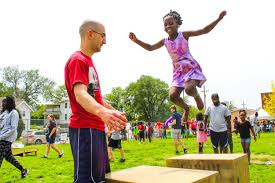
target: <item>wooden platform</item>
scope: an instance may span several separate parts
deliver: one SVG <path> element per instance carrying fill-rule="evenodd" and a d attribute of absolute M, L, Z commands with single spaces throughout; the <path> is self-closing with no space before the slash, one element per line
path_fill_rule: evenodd
<path fill-rule="evenodd" d="M 106 182 L 109 183 L 168 183 L 172 182 L 179 183 L 219 183 L 219 175 L 217 171 L 210 171 L 194 170 L 178 168 L 161 167 L 153 166 L 147 166 L 143 165 L 145 166 L 140 166 L 122 170 L 115 171 L 110 173 L 106 174 Z"/>
<path fill-rule="evenodd" d="M 35 149 L 12 149 L 12 154 L 15 156 L 20 156 L 33 155 L 37 156 L 37 151 L 39 150 Z"/>
<path fill-rule="evenodd" d="M 245 154 L 185 154 L 187 155 L 178 156 L 166 159 L 166 166 L 168 167 L 185 168 L 193 169 L 210 170 L 219 171 L 220 177 L 220 182 L 225 183 L 245 183 L 249 182 L 249 177 L 248 162 L 247 155 Z"/>

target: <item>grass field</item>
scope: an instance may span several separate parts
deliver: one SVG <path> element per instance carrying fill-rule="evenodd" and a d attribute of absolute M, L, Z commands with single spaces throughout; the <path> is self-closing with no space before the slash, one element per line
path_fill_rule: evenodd
<path fill-rule="evenodd" d="M 28 182 L 32 183 L 36 182 L 51 183 L 51 182 L 58 183 L 69 183 L 73 182 L 73 162 L 70 147 L 68 144 L 58 144 L 59 148 L 64 150 L 65 156 L 60 160 L 55 152 L 51 151 L 48 159 L 39 158 L 44 155 L 45 145 L 33 146 L 27 146 L 26 148 L 38 148 L 38 155 L 36 156 L 16 157 L 24 167 L 30 169 L 30 172 L 27 178 L 23 180 L 20 179 L 20 172 L 10 164 L 4 160 L 1 168 L 0 169 L 0 183 L 19 182 Z M 175 156 L 174 148 L 172 139 L 153 139 L 153 143 L 149 144 L 148 143 L 139 145 L 137 141 L 133 140 L 128 141 L 123 141 L 123 146 L 125 150 L 125 154 L 126 162 L 122 163 L 119 162 L 119 152 L 117 149 L 114 153 L 116 161 L 111 163 L 111 167 L 112 171 L 142 165 L 148 165 L 165 166 L 165 159 L 169 157 Z M 251 147 L 252 157 L 252 163 L 249 167 L 250 181 L 252 183 L 270 183 L 275 182 L 275 133 L 262 133 L 260 138 L 256 143 L 252 142 Z M 197 153 L 197 146 L 195 137 L 184 141 L 188 148 L 188 153 Z M 240 139 L 233 135 L 234 147 L 234 153 L 242 153 Z M 212 153 L 213 151 L 209 141 L 205 144 L 204 151 L 206 153 Z M 266 165 L 265 162 L 272 159 L 274 165 Z"/>

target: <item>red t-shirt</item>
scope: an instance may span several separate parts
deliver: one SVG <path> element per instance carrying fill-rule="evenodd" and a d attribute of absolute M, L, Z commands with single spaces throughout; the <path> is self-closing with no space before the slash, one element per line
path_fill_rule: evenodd
<path fill-rule="evenodd" d="M 96 69 L 91 58 L 85 55 L 81 51 L 76 51 L 68 60 L 65 66 L 65 84 L 68 94 L 72 111 L 72 116 L 71 114 L 69 126 L 71 128 L 94 128 L 104 132 L 105 127 L 104 123 L 101 118 L 86 111 L 76 100 L 74 93 L 73 88 L 76 83 L 81 83 L 87 86 L 87 92 L 101 105 L 103 101 L 100 88 L 100 84 Z"/>
<path fill-rule="evenodd" d="M 152 127 L 150 126 L 147 127 L 148 134 L 151 134 L 152 132 Z"/>
<path fill-rule="evenodd" d="M 143 132 L 145 129 L 143 124 L 139 125 L 138 126 L 138 130 L 141 132 Z"/>
<path fill-rule="evenodd" d="M 192 121 L 191 123 L 191 127 L 192 129 L 196 129 L 196 125 L 197 126 L 195 121 Z"/>
<path fill-rule="evenodd" d="M 155 122 L 157 123 L 155 124 L 159 130 L 163 125 L 163 124 L 159 122 Z"/>

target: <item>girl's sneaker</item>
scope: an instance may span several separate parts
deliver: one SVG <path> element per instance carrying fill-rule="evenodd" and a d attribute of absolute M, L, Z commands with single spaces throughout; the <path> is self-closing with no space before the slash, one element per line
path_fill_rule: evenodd
<path fill-rule="evenodd" d="M 28 175 L 29 171 L 28 169 L 23 169 L 23 171 L 21 173 L 21 178 L 24 178 Z"/>
<path fill-rule="evenodd" d="M 62 158 L 64 154 L 63 151 L 59 156 L 58 154 L 59 158 Z"/>
<path fill-rule="evenodd" d="M 122 158 L 121 157 L 120 162 L 125 162 L 125 160 L 126 159 Z"/>
<path fill-rule="evenodd" d="M 184 148 L 184 153 L 187 154 L 187 150 L 188 149 Z"/>

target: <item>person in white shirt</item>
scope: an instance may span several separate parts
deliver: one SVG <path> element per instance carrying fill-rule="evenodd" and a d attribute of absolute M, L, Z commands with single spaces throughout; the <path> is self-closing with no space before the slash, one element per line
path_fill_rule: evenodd
<path fill-rule="evenodd" d="M 208 124 L 208 118 L 210 118 L 209 128 L 210 130 L 210 135 L 212 144 L 214 151 L 214 153 L 219 153 L 218 148 L 219 145 L 220 147 L 220 153 L 227 153 L 228 151 L 228 147 L 227 149 L 228 143 L 228 133 L 231 133 L 231 123 L 230 118 L 231 120 L 231 114 L 229 110 L 223 105 L 220 104 L 219 97 L 217 93 L 211 95 L 211 100 L 212 98 L 213 105 L 209 106 L 205 112 L 205 124 Z"/>

